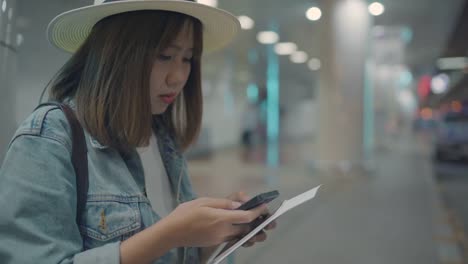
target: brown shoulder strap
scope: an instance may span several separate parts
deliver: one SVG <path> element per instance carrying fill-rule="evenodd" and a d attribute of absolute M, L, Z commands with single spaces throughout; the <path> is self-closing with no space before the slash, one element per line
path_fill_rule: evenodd
<path fill-rule="evenodd" d="M 89 184 L 88 179 L 88 169 L 87 150 L 85 138 L 83 129 L 73 111 L 68 105 L 62 103 L 54 102 L 48 102 L 39 105 L 36 109 L 44 106 L 51 105 L 59 107 L 64 113 L 67 119 L 72 131 L 72 153 L 71 157 L 72 163 L 76 176 L 77 200 L 77 208 L 76 221 L 79 226 L 81 219 L 81 215 L 84 210 L 85 205 L 86 205 L 88 189 Z"/>

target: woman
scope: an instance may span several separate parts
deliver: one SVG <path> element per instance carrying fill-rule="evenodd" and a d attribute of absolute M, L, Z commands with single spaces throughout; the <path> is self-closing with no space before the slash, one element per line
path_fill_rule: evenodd
<path fill-rule="evenodd" d="M 56 47 L 74 53 L 50 84 L 50 99 L 70 104 L 84 129 L 86 138 L 89 176 L 89 187 L 86 204 L 79 223 L 75 222 L 77 202 L 75 176 L 70 157 L 72 142 L 70 128 L 63 113 L 56 106 L 40 107 L 21 124 L 12 141 L 0 172 L 0 254 L 0 263 L 197 263 L 206 259 L 218 245 L 249 232 L 247 224 L 268 211 L 264 205 L 250 211 L 233 210 L 249 198 L 240 192 L 226 199 L 204 198 L 195 199 L 187 174 L 185 161 L 180 153 L 194 141 L 200 129 L 202 108 L 200 65 L 203 46 L 210 50 L 220 48 L 233 38 L 239 26 L 235 17 L 223 11 L 189 1 L 127 0 L 96 0 L 95 5 L 63 13 L 49 24 L 49 39 Z M 147 146 L 157 148 L 154 163 L 159 169 L 146 174 L 138 151 Z M 154 198 L 148 200 L 145 181 L 150 178 L 159 180 L 160 192 L 148 191 Z M 263 233 L 250 240 L 249 245 L 266 238 Z"/>

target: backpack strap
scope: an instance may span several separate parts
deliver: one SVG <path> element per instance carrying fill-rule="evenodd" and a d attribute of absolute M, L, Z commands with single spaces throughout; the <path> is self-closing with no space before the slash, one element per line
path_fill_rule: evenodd
<path fill-rule="evenodd" d="M 89 184 L 88 177 L 88 169 L 87 150 L 84 132 L 82 127 L 72 109 L 67 105 L 63 103 L 53 102 L 48 102 L 39 105 L 35 108 L 37 109 L 44 106 L 58 106 L 64 113 L 72 130 L 72 149 L 71 160 L 76 176 L 77 200 L 77 204 L 76 223 L 79 225 L 81 221 L 81 216 L 86 204 Z"/>

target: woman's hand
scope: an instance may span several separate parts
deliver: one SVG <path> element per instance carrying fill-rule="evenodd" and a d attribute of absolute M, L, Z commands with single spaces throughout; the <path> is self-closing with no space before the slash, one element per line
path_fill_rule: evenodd
<path fill-rule="evenodd" d="M 265 241 L 267 238 L 266 232 L 262 231 L 256 235 L 246 242 L 243 246 L 244 247 L 250 247 L 252 246 L 256 243 Z M 237 192 L 228 196 L 228 199 L 241 203 L 241 204 L 246 202 L 252 198 L 243 192 Z M 266 226 L 264 230 L 271 230 L 277 227 L 276 221 L 272 222 Z M 268 211 L 269 210 L 265 211 L 266 212 L 259 217 L 266 218 L 270 216 L 270 215 Z M 248 232 L 247 233 L 251 230 L 249 226 Z"/>
<path fill-rule="evenodd" d="M 150 227 L 138 233 L 121 243 L 120 248 L 121 263 L 151 263 L 165 254 L 173 248 L 182 247 L 207 247 L 214 246 L 241 236 L 249 231 L 249 226 L 244 224 L 249 223 L 267 211 L 266 206 L 261 206 L 251 211 L 232 210 L 240 206 L 240 203 L 227 199 L 200 198 L 180 205 L 169 215 Z"/>
<path fill-rule="evenodd" d="M 248 225 L 243 225 L 251 222 L 268 211 L 265 204 L 249 211 L 233 210 L 240 206 L 241 203 L 228 199 L 200 198 L 195 200 L 181 204 L 170 214 L 162 220 L 172 231 L 172 236 L 173 244 L 179 247 L 209 247 L 214 246 L 241 236 L 248 232 L 250 229 Z"/>

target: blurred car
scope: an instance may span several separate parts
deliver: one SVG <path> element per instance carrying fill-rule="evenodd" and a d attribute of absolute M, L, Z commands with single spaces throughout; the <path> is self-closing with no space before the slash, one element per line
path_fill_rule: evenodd
<path fill-rule="evenodd" d="M 435 139 L 434 156 L 435 160 L 440 161 L 468 161 L 468 114 L 463 112 L 449 112 L 440 119 L 437 130 Z"/>

